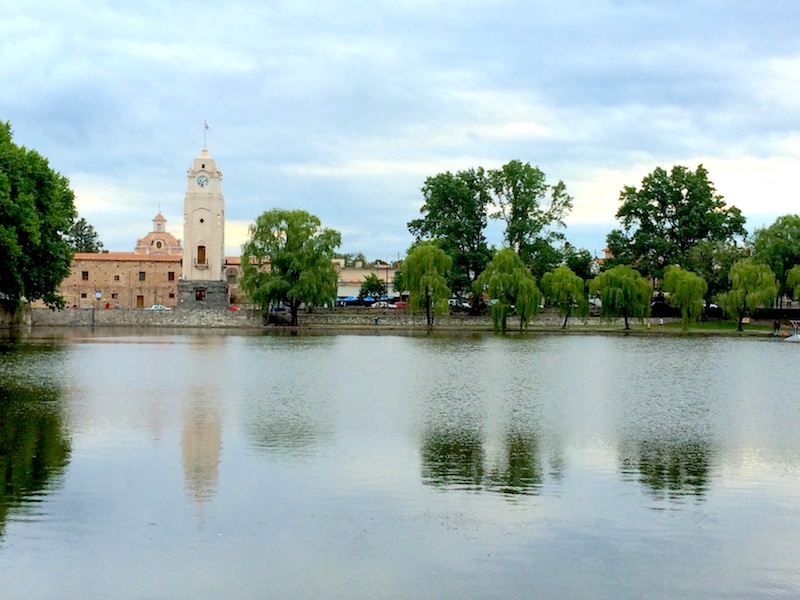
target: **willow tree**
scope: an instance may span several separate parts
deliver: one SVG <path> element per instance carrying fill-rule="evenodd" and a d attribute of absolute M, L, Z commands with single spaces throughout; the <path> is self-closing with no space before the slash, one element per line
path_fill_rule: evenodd
<path fill-rule="evenodd" d="M 476 295 L 486 295 L 489 299 L 494 301 L 490 308 L 495 330 L 505 332 L 507 328 L 507 318 L 514 310 L 519 318 L 520 330 L 526 329 L 530 318 L 538 313 L 542 296 L 535 279 L 514 249 L 506 248 L 497 253 L 484 271 L 479 276 L 475 284 Z"/>
<path fill-rule="evenodd" d="M 630 329 L 628 321 L 629 317 L 644 319 L 649 313 L 652 288 L 645 278 L 636 270 L 628 266 L 619 265 L 601 273 L 590 282 L 590 294 L 598 295 L 601 301 L 601 315 L 606 318 L 623 317 L 625 324 L 625 330 Z"/>
<path fill-rule="evenodd" d="M 800 300 L 800 265 L 797 265 L 788 271 L 787 276 L 787 289 L 791 292 L 794 299 Z"/>
<path fill-rule="evenodd" d="M 562 265 L 544 275 L 541 282 L 545 298 L 556 306 L 565 317 L 562 327 L 566 329 L 569 317 L 574 313 L 580 316 L 588 314 L 588 302 L 586 294 L 584 280 L 573 272 L 567 265 Z"/>
<path fill-rule="evenodd" d="M 338 275 L 332 260 L 335 250 L 341 243 L 340 232 L 322 227 L 319 219 L 305 211 L 297 210 L 273 209 L 262 214 L 249 229 L 249 238 L 242 247 L 242 260 L 243 274 L 241 282 L 242 290 L 265 312 L 269 310 L 270 305 L 281 302 L 290 308 L 292 326 L 298 324 L 298 308 L 304 303 L 308 306 L 319 306 L 336 301 Z"/>
<path fill-rule="evenodd" d="M 779 216 L 774 223 L 768 227 L 756 230 L 753 236 L 753 247 L 755 257 L 761 262 L 767 264 L 776 276 L 779 286 L 779 301 L 782 301 L 782 296 L 790 292 L 788 281 L 788 273 L 795 265 L 800 264 L 800 215 L 792 215 Z"/>
<path fill-rule="evenodd" d="M 747 258 L 736 262 L 732 267 L 730 273 L 731 290 L 720 296 L 720 303 L 728 314 L 736 315 L 738 322 L 737 331 L 743 331 L 743 319 L 752 311 L 762 306 L 772 303 L 778 294 L 779 286 L 774 273 L 768 265 L 757 262 L 752 258 Z"/>
<path fill-rule="evenodd" d="M 684 270 L 678 266 L 672 265 L 665 270 L 665 275 L 662 285 L 663 290 L 670 294 L 670 304 L 681 310 L 683 328 L 687 329 L 689 321 L 697 320 L 702 314 L 703 308 L 703 302 L 708 285 L 700 276 L 693 272 Z"/>
<path fill-rule="evenodd" d="M 402 288 L 409 291 L 409 305 L 412 310 L 425 310 L 427 326 L 433 326 L 435 314 L 445 314 L 449 311 L 448 300 L 450 296 L 450 290 L 447 284 L 447 276 L 452 266 L 452 259 L 440 248 L 431 242 L 421 242 L 411 250 L 402 264 L 401 271 Z"/>

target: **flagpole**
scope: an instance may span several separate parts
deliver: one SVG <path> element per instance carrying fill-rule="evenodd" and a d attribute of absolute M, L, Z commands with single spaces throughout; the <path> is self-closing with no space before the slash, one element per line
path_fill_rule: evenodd
<path fill-rule="evenodd" d="M 203 133 L 204 138 L 203 145 L 203 149 L 207 149 L 207 145 L 206 136 L 209 127 L 206 120 L 204 118 L 204 135 Z"/>

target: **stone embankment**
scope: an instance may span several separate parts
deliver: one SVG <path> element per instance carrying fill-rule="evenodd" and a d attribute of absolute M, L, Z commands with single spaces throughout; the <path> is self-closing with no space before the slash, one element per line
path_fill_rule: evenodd
<path fill-rule="evenodd" d="M 148 310 L 95 309 L 89 307 L 77 309 L 72 308 L 56 311 L 44 308 L 31 309 L 31 324 L 35 327 L 173 327 L 202 328 L 265 328 L 263 316 L 259 311 L 246 309 L 235 311 L 195 310 L 152 311 Z M 311 313 L 300 313 L 299 320 L 301 327 L 327 328 L 368 328 L 381 327 L 403 329 L 426 328 L 425 314 L 410 314 L 403 310 L 359 308 L 324 309 Z M 435 326 L 442 329 L 451 328 L 481 330 L 492 330 L 492 319 L 488 316 L 473 316 L 456 314 L 436 317 Z M 559 329 L 564 319 L 554 311 L 546 310 L 531 321 L 531 328 Z M 602 325 L 597 317 L 570 319 L 571 325 L 592 326 Z M 288 313 L 276 313 L 267 327 L 281 326 L 288 323 Z M 513 316 L 508 322 L 509 330 L 517 330 L 520 322 Z"/>

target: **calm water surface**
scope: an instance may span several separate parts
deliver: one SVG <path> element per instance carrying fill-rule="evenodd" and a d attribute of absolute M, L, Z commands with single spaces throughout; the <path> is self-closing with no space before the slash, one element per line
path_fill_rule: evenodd
<path fill-rule="evenodd" d="M 0 345 L 0 599 L 497 598 L 800 598 L 800 347 L 775 340 L 580 336 L 499 337 L 279 336 L 170 333 L 114 336 L 102 332 Z"/>

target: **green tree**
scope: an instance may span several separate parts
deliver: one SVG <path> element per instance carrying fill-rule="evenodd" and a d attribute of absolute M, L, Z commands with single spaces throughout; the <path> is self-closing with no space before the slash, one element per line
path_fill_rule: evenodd
<path fill-rule="evenodd" d="M 504 220 L 506 225 L 504 236 L 507 245 L 516 250 L 526 265 L 533 266 L 540 258 L 537 270 L 550 270 L 545 266 L 551 262 L 546 257 L 557 243 L 563 239 L 563 234 L 555 229 L 565 227 L 564 219 L 572 208 L 572 198 L 567 194 L 565 184 L 561 181 L 552 186 L 547 184 L 545 174 L 538 168 L 514 159 L 499 169 L 490 171 L 488 177 L 494 200 L 494 211 L 491 217 Z"/>
<path fill-rule="evenodd" d="M 700 242 L 690 250 L 687 261 L 687 269 L 695 272 L 708 284 L 704 299 L 706 305 L 710 304 L 714 298 L 728 290 L 730 285 L 729 278 L 730 269 L 735 262 L 746 257 L 748 250 L 732 241 L 713 241 L 705 240 Z"/>
<path fill-rule="evenodd" d="M 737 331 L 743 331 L 743 319 L 753 310 L 772 303 L 778 293 L 779 288 L 774 274 L 767 264 L 760 263 L 752 258 L 747 258 L 736 262 L 731 268 L 730 273 L 731 290 L 719 297 L 720 303 L 728 314 L 736 315 L 738 320 Z"/>
<path fill-rule="evenodd" d="M 670 294 L 670 304 L 681 310 L 683 328 L 686 329 L 690 320 L 697 320 L 703 313 L 703 302 L 708 286 L 706 282 L 696 273 L 684 270 L 677 266 L 667 266 L 662 287 L 664 291 Z"/>
<path fill-rule="evenodd" d="M 551 272 L 545 274 L 541 281 L 545 298 L 556 306 L 565 317 L 562 327 L 566 329 L 569 317 L 574 313 L 580 316 L 588 314 L 588 301 L 585 289 L 586 288 L 584 280 L 573 272 L 567 265 L 561 265 Z"/>
<path fill-rule="evenodd" d="M 22 383 L 3 374 L 0 378 L 0 538 L 2 538 L 4 524 L 9 507 L 18 506 L 27 499 L 41 498 L 41 492 L 51 487 L 68 463 L 71 451 L 70 438 L 60 407 L 60 392 L 56 386 Z"/>
<path fill-rule="evenodd" d="M 585 281 L 589 280 L 594 276 L 593 270 L 594 259 L 589 250 L 583 248 L 579 249 L 567 242 L 565 242 L 562 254 L 564 263 L 568 267 L 579 277 Z"/>
<path fill-rule="evenodd" d="M 292 326 L 298 324 L 298 308 L 304 303 L 309 307 L 323 305 L 336 300 L 338 274 L 332 262 L 335 248 L 341 244 L 341 234 L 334 230 L 322 227 L 319 219 L 305 211 L 297 210 L 273 209 L 262 214 L 249 229 L 249 238 L 242 247 L 242 258 L 243 274 L 241 282 L 242 289 L 265 313 L 274 303 L 284 303 L 290 308 Z"/>
<path fill-rule="evenodd" d="M 448 172 L 427 178 L 422 189 L 425 201 L 420 210 L 423 216 L 408 223 L 408 229 L 419 240 L 435 240 L 454 262 L 448 278 L 448 285 L 454 293 L 469 292 L 474 281 L 491 259 L 492 253 L 486 242 L 485 231 L 487 224 L 487 207 L 490 201 L 485 173 L 482 168 L 459 171 L 455 174 Z"/>
<path fill-rule="evenodd" d="M 434 315 L 439 314 L 445 314 L 449 312 L 448 300 L 450 296 L 450 290 L 447 284 L 447 275 L 452 265 L 452 259 L 440 248 L 431 242 L 421 242 L 412 249 L 401 266 L 402 287 L 410 292 L 409 303 L 411 310 L 425 309 L 428 326 L 434 326 Z"/>
<path fill-rule="evenodd" d="M 359 298 L 363 300 L 366 297 L 370 296 L 377 300 L 379 300 L 387 294 L 387 287 L 386 282 L 382 281 L 375 273 L 370 273 L 365 278 L 361 285 L 359 293 Z"/>
<path fill-rule="evenodd" d="M 79 253 L 99 253 L 103 251 L 104 246 L 93 226 L 82 217 L 73 223 L 66 235 L 66 237 L 72 251 Z"/>
<path fill-rule="evenodd" d="M 790 269 L 787 275 L 787 288 L 792 294 L 792 298 L 800 300 L 800 264 Z"/>
<path fill-rule="evenodd" d="M 590 283 L 590 294 L 598 295 L 601 301 L 601 315 L 606 318 L 624 317 L 625 329 L 629 329 L 628 317 L 644 319 L 649 313 L 652 288 L 645 278 L 637 270 L 625 265 L 618 265 L 597 275 Z"/>
<path fill-rule="evenodd" d="M 507 328 L 507 320 L 513 309 L 518 316 L 521 331 L 527 328 L 529 320 L 538 313 L 542 296 L 535 279 L 514 249 L 504 248 L 498 252 L 475 283 L 476 295 L 485 295 L 494 302 L 490 308 L 495 330 L 505 332 Z"/>
<path fill-rule="evenodd" d="M 10 123 L 0 122 L 0 300 L 7 310 L 16 311 L 22 301 L 43 300 L 48 306 L 63 306 L 64 302 L 58 293 L 59 285 L 69 273 L 72 256 L 69 245 L 65 238 L 75 218 L 74 196 L 67 179 L 51 169 L 47 160 L 36 152 L 13 144 Z"/>
<path fill-rule="evenodd" d="M 779 284 L 779 296 L 782 307 L 782 297 L 791 291 L 787 288 L 787 280 L 789 271 L 796 265 L 800 264 L 800 215 L 785 215 L 777 218 L 775 222 L 768 227 L 756 230 L 753 239 L 754 254 L 756 259 L 768 265 L 776 276 Z"/>
<path fill-rule="evenodd" d="M 607 239 L 608 247 L 615 254 L 616 264 L 626 260 L 644 275 L 651 278 L 661 278 L 667 265 L 686 265 L 689 251 L 701 241 L 729 241 L 746 234 L 744 227 L 745 220 L 738 208 L 727 206 L 710 181 L 706 169 L 700 164 L 694 172 L 682 166 L 674 166 L 670 172 L 658 167 L 643 179 L 641 187 L 626 186 L 620 194 L 621 205 L 616 215 L 624 229 L 611 231 Z"/>

